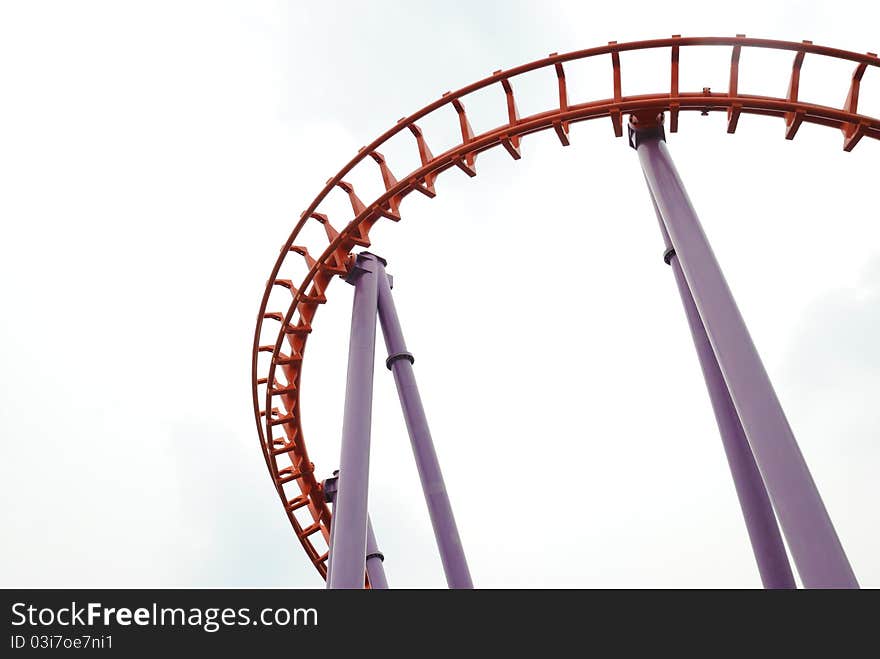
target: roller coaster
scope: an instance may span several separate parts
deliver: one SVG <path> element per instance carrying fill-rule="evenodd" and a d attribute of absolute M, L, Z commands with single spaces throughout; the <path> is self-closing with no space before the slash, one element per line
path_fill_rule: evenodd
<path fill-rule="evenodd" d="M 728 134 L 735 132 L 742 113 L 779 118 L 784 139 L 793 140 L 804 122 L 840 130 L 843 150 L 852 151 L 863 138 L 880 139 L 880 119 L 859 113 L 859 89 L 867 69 L 880 67 L 876 53 L 857 53 L 801 42 L 735 37 L 674 37 L 608 45 L 543 58 L 490 76 L 442 97 L 401 120 L 358 152 L 326 184 L 300 216 L 271 271 L 259 308 L 252 357 L 252 396 L 261 449 L 285 514 L 308 558 L 331 588 L 388 588 L 381 555 L 367 512 L 372 393 L 377 317 L 388 349 L 386 365 L 395 379 L 447 581 L 451 588 L 473 588 L 473 584 L 414 377 L 414 358 L 405 345 L 385 261 L 371 251 L 370 231 L 378 221 L 400 222 L 402 201 L 412 192 L 435 198 L 437 177 L 453 167 L 476 177 L 478 154 L 498 146 L 519 160 L 524 137 L 552 129 L 562 146 L 570 146 L 570 125 L 584 120 L 609 119 L 615 137 L 624 137 L 637 154 L 664 240 L 663 260 L 671 267 L 684 306 L 763 585 L 767 588 L 796 588 L 789 552 L 804 588 L 858 588 L 857 581 L 763 365 L 670 156 L 665 132 L 677 133 L 680 112 L 726 113 Z M 339 278 L 355 286 L 339 470 L 323 479 L 310 460 L 303 431 L 300 399 L 302 367 L 316 314 L 327 301 L 332 280 Z M 786 94 L 777 97 L 740 93 L 739 67 L 743 50 L 785 50 L 793 56 Z M 841 108 L 806 102 L 798 99 L 802 68 L 816 58 L 845 61 L 854 67 Z M 729 82 L 727 91 L 679 89 L 680 53 L 705 46 L 730 48 Z M 622 95 L 621 52 L 646 51 L 669 62 L 669 84 L 652 94 Z M 610 96 L 596 100 L 569 98 L 565 65 L 582 60 L 607 61 Z M 559 95 L 547 98 L 547 110 L 521 118 L 514 91 L 519 77 L 544 68 L 555 74 Z M 475 135 L 466 110 L 468 96 L 487 88 L 499 89 L 498 102 L 506 105 L 507 122 Z M 419 123 L 434 112 L 457 124 L 461 141 L 435 156 Z M 390 139 L 408 135 L 420 166 L 402 176 L 382 154 Z M 355 172 L 380 179 L 384 193 L 364 202 L 349 182 Z M 351 208 L 350 216 L 331 219 L 324 209 L 339 194 Z"/>

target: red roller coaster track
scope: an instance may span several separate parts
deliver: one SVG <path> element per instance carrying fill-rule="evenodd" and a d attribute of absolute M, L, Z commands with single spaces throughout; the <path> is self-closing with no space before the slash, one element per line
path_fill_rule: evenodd
<path fill-rule="evenodd" d="M 569 145 L 569 124 L 602 117 L 610 117 L 615 136 L 623 136 L 623 115 L 652 116 L 668 111 L 670 131 L 676 132 L 679 111 L 727 112 L 727 132 L 734 133 L 741 113 L 783 118 L 786 139 L 793 139 L 803 121 L 842 130 L 844 151 L 851 151 L 863 137 L 880 139 L 880 120 L 858 113 L 860 83 L 868 67 L 880 67 L 880 60 L 875 53 L 861 54 L 799 42 L 738 37 L 669 38 L 609 45 L 544 58 L 491 76 L 448 94 L 410 115 L 363 148 L 330 180 L 301 215 L 273 268 L 260 305 L 253 348 L 252 375 L 253 404 L 264 457 L 286 513 L 304 549 L 322 576 L 326 577 L 331 514 L 308 455 L 301 422 L 300 391 L 301 366 L 315 313 L 326 300 L 327 287 L 335 275 L 345 276 L 350 266 L 350 252 L 357 246 L 368 247 L 371 227 L 382 218 L 399 222 L 401 201 L 414 190 L 433 198 L 438 174 L 454 166 L 475 177 L 477 154 L 500 144 L 515 160 L 520 158 L 520 141 L 525 135 L 552 128 L 563 146 Z M 739 61 L 743 48 L 784 50 L 794 54 L 787 94 L 781 98 L 739 94 Z M 843 107 L 838 108 L 802 102 L 798 98 L 801 69 L 807 54 L 851 62 L 855 67 Z M 682 47 L 719 46 L 731 48 L 728 92 L 679 91 L 679 55 Z M 634 96 L 622 96 L 620 52 L 651 49 L 670 53 L 670 85 L 668 91 Z M 600 100 L 573 102 L 568 98 L 564 65 L 568 62 L 609 55 L 613 96 Z M 558 103 L 547 111 L 519 118 L 513 88 L 517 75 L 553 66 L 558 82 Z M 498 84 L 506 99 L 508 123 L 475 136 L 463 103 L 470 93 Z M 435 157 L 417 121 L 449 104 L 455 110 L 461 130 L 461 143 Z M 404 130 L 410 132 L 422 166 L 398 179 L 379 150 L 393 137 Z M 374 175 L 380 175 L 386 192 L 366 204 L 343 179 L 369 158 Z M 320 208 L 330 194 L 341 190 L 349 199 L 354 217 L 337 230 Z M 301 233 L 310 222 L 322 225 L 327 238 L 319 244 L 302 245 Z M 299 272 L 294 278 L 280 274 L 289 269 Z M 282 288 L 287 299 L 277 300 Z"/>

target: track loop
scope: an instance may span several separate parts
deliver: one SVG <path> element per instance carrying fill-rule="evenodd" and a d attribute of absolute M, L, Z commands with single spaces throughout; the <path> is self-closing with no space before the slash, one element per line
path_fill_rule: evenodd
<path fill-rule="evenodd" d="M 864 138 L 880 139 L 880 120 L 857 113 L 860 90 L 867 69 L 880 67 L 880 60 L 875 53 L 860 54 L 799 42 L 752 39 L 743 36 L 683 38 L 678 34 L 670 38 L 608 45 L 560 55 L 555 53 L 546 58 L 495 74 L 454 92 L 449 93 L 398 123 L 364 148 L 331 179 L 302 214 L 283 248 L 268 280 L 258 315 L 252 357 L 252 386 L 254 410 L 264 458 L 285 511 L 305 551 L 322 576 L 326 576 L 328 554 L 325 547 L 329 537 L 330 514 L 305 445 L 299 399 L 302 362 L 316 312 L 327 300 L 327 290 L 333 279 L 348 273 L 353 248 L 370 246 L 370 230 L 381 218 L 399 222 L 401 202 L 414 190 L 433 199 L 437 176 L 454 166 L 475 177 L 477 154 L 500 145 L 515 159 L 520 159 L 523 136 L 552 128 L 563 146 L 570 145 L 569 126 L 582 120 L 609 118 L 616 136 L 623 135 L 623 114 L 650 118 L 668 112 L 670 132 L 677 132 L 680 112 L 726 112 L 728 133 L 735 132 L 742 113 L 781 118 L 786 139 L 793 139 L 804 122 L 841 129 L 844 149 L 850 151 Z M 743 49 L 781 49 L 794 54 L 786 93 L 777 98 L 740 94 L 739 62 Z M 843 106 L 837 108 L 801 102 L 798 95 L 802 70 L 807 55 L 847 60 L 855 66 Z M 730 47 L 729 89 L 721 94 L 705 89 L 682 92 L 679 88 L 680 49 L 697 46 Z M 647 95 L 622 96 L 621 51 L 652 49 L 670 62 L 670 89 Z M 610 55 L 612 84 L 605 99 L 574 101 L 569 98 L 565 62 Z M 546 111 L 520 118 L 513 89 L 516 76 L 547 67 L 554 69 L 558 85 L 558 98 L 548 100 Z M 494 85 L 499 85 L 506 104 L 507 123 L 475 135 L 463 101 L 470 93 Z M 417 121 L 449 104 L 457 114 L 461 143 L 435 157 Z M 421 165 L 398 180 L 381 152 L 392 137 L 405 130 L 412 135 Z M 380 176 L 385 193 L 365 204 L 345 178 L 369 158 L 371 176 Z M 347 193 L 353 216 L 338 230 L 320 208 L 334 187 Z M 301 282 L 278 277 L 289 258 L 308 269 Z M 268 310 L 269 295 L 278 288 L 285 288 L 291 296 L 287 309 Z M 305 241 L 305 226 L 322 225 L 327 242 Z M 275 343 L 262 343 L 263 335 L 275 336 Z M 778 82 L 782 92 L 786 81 Z"/>

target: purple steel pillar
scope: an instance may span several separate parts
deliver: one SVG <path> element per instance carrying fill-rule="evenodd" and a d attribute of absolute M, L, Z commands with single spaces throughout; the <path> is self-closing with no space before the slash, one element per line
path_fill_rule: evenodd
<path fill-rule="evenodd" d="M 390 284 L 384 269 L 380 267 L 378 281 L 379 318 L 389 356 L 385 363 L 393 373 L 408 431 L 448 586 L 457 589 L 471 589 L 473 585 L 435 450 L 413 371 L 413 356 L 407 351 L 398 317 L 391 294 Z"/>
<path fill-rule="evenodd" d="M 332 589 L 362 589 L 365 584 L 365 563 L 367 539 L 367 510 L 373 379 L 375 352 L 378 274 L 383 272 L 377 257 L 367 252 L 358 255 L 355 265 L 349 277 L 355 287 L 353 304 L 338 486 L 334 507 L 335 526 L 332 541 L 333 562 L 327 586 Z"/>
<path fill-rule="evenodd" d="M 334 553 L 333 546 L 335 538 L 336 516 L 336 509 L 334 504 L 331 520 L 330 537 L 328 545 L 327 573 L 326 578 L 326 583 L 328 588 L 332 578 L 333 558 Z"/>
<path fill-rule="evenodd" d="M 371 589 L 387 589 L 388 585 L 383 563 L 384 555 L 379 551 L 369 515 L 367 521 L 366 556 L 366 572 L 370 580 Z M 335 502 L 338 489 L 338 469 L 331 478 L 326 479 L 323 483 L 324 498 L 329 503 L 334 505 L 333 514 L 331 518 L 331 523 L 329 549 L 327 564 L 327 582 L 329 583 L 332 577 L 336 516 Z"/>
<path fill-rule="evenodd" d="M 772 507 L 759 471 L 731 399 L 701 319 L 695 305 L 656 203 L 652 198 L 666 249 L 664 260 L 673 270 L 708 391 L 752 547 L 764 587 L 770 589 L 776 588 L 793 589 L 796 585 Z"/>
<path fill-rule="evenodd" d="M 807 588 L 858 588 L 856 579 L 764 367 L 672 161 L 660 126 L 655 129 L 631 129 L 631 142 L 636 149 L 650 190 L 665 223 L 687 284 L 705 328 L 714 353 L 771 499 L 803 583 Z"/>
<path fill-rule="evenodd" d="M 370 581 L 370 585 L 372 589 L 388 589 L 388 584 L 384 569 L 384 556 L 379 550 L 370 519 L 368 516 L 367 529 L 366 558 L 366 571 Z"/>

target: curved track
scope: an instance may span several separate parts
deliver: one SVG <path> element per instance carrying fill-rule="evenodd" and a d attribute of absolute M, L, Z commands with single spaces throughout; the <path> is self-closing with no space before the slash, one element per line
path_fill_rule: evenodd
<path fill-rule="evenodd" d="M 350 252 L 357 246 L 368 247 L 371 227 L 381 219 L 400 221 L 400 202 L 414 190 L 433 198 L 438 175 L 454 166 L 475 177 L 477 153 L 500 145 L 515 159 L 519 159 L 522 136 L 553 128 L 563 146 L 569 145 L 569 124 L 590 119 L 610 118 L 615 136 L 623 136 L 623 115 L 670 113 L 669 130 L 676 132 L 680 111 L 727 112 L 727 132 L 735 132 L 741 113 L 783 118 L 786 138 L 792 140 L 803 121 L 842 130 L 844 150 L 852 150 L 863 137 L 880 139 L 880 119 L 858 114 L 859 85 L 868 67 L 880 67 L 880 59 L 874 53 L 860 54 L 799 42 L 734 37 L 672 38 L 608 45 L 546 58 L 505 71 L 501 71 L 439 99 L 407 117 L 366 146 L 329 181 L 304 212 L 284 245 L 268 280 L 258 314 L 252 358 L 252 386 L 254 410 L 265 460 L 285 511 L 305 551 L 322 576 L 326 577 L 331 514 L 309 458 L 301 425 L 300 388 L 301 367 L 314 316 L 327 299 L 327 288 L 335 275 L 345 275 L 350 265 Z M 739 94 L 739 61 L 743 48 L 792 51 L 793 61 L 786 96 L 770 97 Z M 849 61 L 855 66 L 844 105 L 838 108 L 798 101 L 800 74 L 806 55 Z M 679 91 L 679 58 L 682 47 L 725 46 L 731 49 L 728 92 Z M 622 96 L 620 52 L 648 49 L 665 54 L 670 64 L 669 89 L 653 94 Z M 564 65 L 572 61 L 606 56 L 612 81 L 610 98 L 574 103 L 568 97 Z M 513 90 L 516 76 L 553 66 L 558 83 L 558 101 L 545 111 L 520 119 Z M 496 85 L 506 101 L 508 122 L 475 136 L 463 103 L 470 93 Z M 461 143 L 435 157 L 429 149 L 427 138 L 415 122 L 450 105 L 456 113 L 461 133 Z M 422 165 L 398 180 L 380 151 L 391 138 L 404 131 L 410 134 Z M 372 168 L 371 175 L 380 177 L 386 192 L 365 204 L 343 179 L 360 166 Z M 320 209 L 331 194 L 346 194 L 352 209 L 352 217 L 331 221 Z M 323 241 L 301 239 L 315 223 L 322 226 Z"/>

